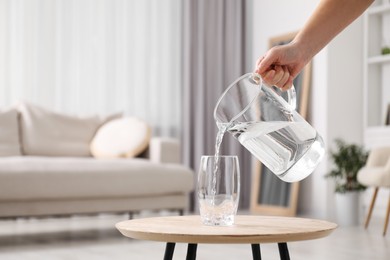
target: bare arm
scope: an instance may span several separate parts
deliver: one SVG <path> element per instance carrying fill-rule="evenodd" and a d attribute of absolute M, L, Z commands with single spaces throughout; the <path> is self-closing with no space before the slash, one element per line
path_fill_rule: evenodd
<path fill-rule="evenodd" d="M 373 1 L 374 0 L 322 0 L 304 27 L 298 34 L 294 40 L 297 45 L 302 49 L 306 57 L 304 57 L 307 62 L 326 45 L 338 34 L 364 12 Z"/>
<path fill-rule="evenodd" d="M 307 22 L 291 43 L 283 46 L 278 46 L 271 49 L 262 57 L 257 62 L 256 72 L 261 75 L 264 80 L 268 83 L 286 89 L 290 88 L 293 80 L 307 63 L 325 46 L 338 34 L 366 10 L 373 0 L 322 0 L 317 7 Z"/>

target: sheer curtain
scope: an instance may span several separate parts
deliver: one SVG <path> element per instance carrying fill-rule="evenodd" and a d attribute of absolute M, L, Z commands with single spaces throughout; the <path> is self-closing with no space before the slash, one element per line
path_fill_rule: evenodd
<path fill-rule="evenodd" d="M 105 113 L 121 111 L 128 115 L 138 116 L 151 124 L 157 135 L 178 136 L 181 128 L 180 105 L 181 90 L 180 65 L 181 0 L 4 0 L 0 0 L 0 109 L 24 100 L 59 111 L 76 114 Z"/>
<path fill-rule="evenodd" d="M 212 155 L 215 151 L 215 141 L 217 130 L 213 115 L 214 106 L 222 93 L 233 80 L 245 73 L 245 59 L 246 33 L 245 0 L 199 0 L 195 1 L 189 0 L 183 0 L 183 133 L 182 137 L 184 157 L 184 162 L 197 171 L 201 155 Z M 245 208 L 249 207 L 251 172 L 251 155 L 235 140 L 227 133 L 222 144 L 221 154 L 238 155 L 241 171 L 241 186 L 240 207 Z M 193 206 L 196 207 L 196 199 L 193 199 Z"/>

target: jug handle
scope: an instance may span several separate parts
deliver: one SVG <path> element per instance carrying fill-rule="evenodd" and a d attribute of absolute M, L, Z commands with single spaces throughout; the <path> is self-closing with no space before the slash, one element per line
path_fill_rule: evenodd
<path fill-rule="evenodd" d="M 292 110 L 296 110 L 296 91 L 294 85 L 292 85 L 290 89 L 287 90 L 288 99 L 287 103 L 291 106 Z"/>
<path fill-rule="evenodd" d="M 296 91 L 294 86 L 293 84 L 291 88 L 287 90 L 287 102 L 293 111 L 294 110 L 296 109 Z M 254 81 L 259 85 L 261 85 L 263 81 L 262 80 L 260 75 L 256 73 L 253 73 L 252 76 L 253 81 Z M 280 91 L 274 91 L 274 92 L 280 96 Z M 279 89 L 278 87 L 277 89 Z"/>

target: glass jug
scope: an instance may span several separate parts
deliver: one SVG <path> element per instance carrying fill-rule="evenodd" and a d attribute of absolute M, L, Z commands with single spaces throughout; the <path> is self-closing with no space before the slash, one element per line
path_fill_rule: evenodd
<path fill-rule="evenodd" d="M 277 176 L 282 180 L 288 182 L 300 181 L 312 173 L 321 160 L 324 154 L 324 144 L 322 138 L 312 126 L 295 110 L 296 104 L 296 96 L 294 86 L 287 91 L 287 101 L 281 96 L 282 92 L 278 88 L 265 85 L 258 74 L 249 73 L 240 77 L 228 87 L 217 102 L 214 112 L 214 117 L 220 132 L 229 132 L 248 150 Z"/>

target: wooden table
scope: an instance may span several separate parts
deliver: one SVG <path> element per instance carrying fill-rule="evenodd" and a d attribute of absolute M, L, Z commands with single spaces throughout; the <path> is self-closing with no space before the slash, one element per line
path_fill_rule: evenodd
<path fill-rule="evenodd" d="M 286 242 L 308 240 L 315 239 L 324 237 L 330 234 L 338 225 L 325 221 L 312 219 L 269 216 L 242 216 L 238 215 L 235 220 L 235 225 L 227 227 L 215 226 L 206 226 L 201 223 L 200 216 L 179 216 L 159 217 L 129 220 L 121 222 L 116 224 L 116 228 L 125 236 L 137 239 L 167 242 L 164 258 L 164 260 L 171 260 L 173 256 L 175 244 L 179 242 L 188 243 L 187 256 L 187 260 L 196 259 L 197 243 L 240 244 L 251 244 L 253 259 L 257 260 L 261 260 L 260 243 L 278 243 L 280 258 L 284 260 L 290 259 Z"/>

